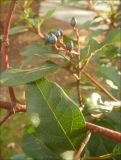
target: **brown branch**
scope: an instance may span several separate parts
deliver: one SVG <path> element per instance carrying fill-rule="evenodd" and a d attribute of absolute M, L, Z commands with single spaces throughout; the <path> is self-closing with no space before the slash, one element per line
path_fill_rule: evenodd
<path fill-rule="evenodd" d="M 8 52 L 9 40 L 8 36 L 11 22 L 12 16 L 15 6 L 15 4 L 17 0 L 11 0 L 10 3 L 7 16 L 6 18 L 6 22 L 4 28 L 3 41 L 1 49 L 2 53 L 1 51 L 2 55 L 2 66 L 3 70 L 9 67 L 8 58 Z"/>
<path fill-rule="evenodd" d="M 121 142 L 121 133 L 117 131 L 112 130 L 107 128 L 96 125 L 88 122 L 86 122 L 86 125 L 88 129 L 92 132 L 95 132 L 101 135 L 116 141 L 119 142 Z"/>
<path fill-rule="evenodd" d="M 12 114 L 11 111 L 8 110 L 4 116 L 0 118 L 0 125 L 2 125 L 11 115 Z"/>
<path fill-rule="evenodd" d="M 17 103 L 15 105 L 15 110 L 13 110 L 13 104 L 9 102 L 1 101 L 0 102 L 0 108 L 8 110 L 11 110 L 13 113 L 18 112 L 26 112 L 26 105 L 24 105 Z"/>
<path fill-rule="evenodd" d="M 11 22 L 12 17 L 15 6 L 17 0 L 11 0 L 10 3 L 7 16 L 6 18 L 6 22 L 4 27 L 3 40 L 1 49 L 2 59 L 2 70 L 4 70 L 8 68 L 9 67 L 8 54 L 9 38 L 8 36 Z M 13 88 L 12 87 L 8 87 L 9 92 L 10 96 L 12 102 L 15 103 L 16 101 L 16 99 Z"/>
<path fill-rule="evenodd" d="M 86 122 L 86 125 L 88 129 L 92 132 L 95 132 L 105 136 L 116 141 L 121 142 L 121 133 L 118 132 L 113 130 L 102 127 L 88 122 Z M 11 108 L 13 108 L 11 103 L 9 102 L 0 101 L 0 108 L 6 109 L 12 113 L 12 114 L 18 112 L 26 112 L 26 105 L 18 104 L 18 102 L 15 106 L 15 110 L 11 110 Z"/>
<path fill-rule="evenodd" d="M 13 104 L 9 102 L 0 101 L 0 108 L 5 109 L 7 110 L 6 114 L 2 117 L 1 117 L 0 121 L 0 125 L 1 125 L 13 114 L 17 112 L 26 112 L 26 105 L 18 104 L 19 103 Z"/>
<path fill-rule="evenodd" d="M 115 101 L 118 101 L 115 97 L 108 92 L 109 91 L 105 89 L 97 80 L 88 73 L 83 70 L 82 73 L 95 85 L 102 91 L 110 98 Z"/>
<path fill-rule="evenodd" d="M 81 145 L 78 151 L 74 157 L 73 160 L 78 160 L 80 158 L 83 151 L 89 140 L 91 136 L 91 132 L 89 131 L 88 131 L 86 136 Z"/>

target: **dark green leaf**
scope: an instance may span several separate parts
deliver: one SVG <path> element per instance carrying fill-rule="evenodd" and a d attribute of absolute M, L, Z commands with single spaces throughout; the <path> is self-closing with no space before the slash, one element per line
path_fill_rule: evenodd
<path fill-rule="evenodd" d="M 0 78 L 0 82 L 5 85 L 10 86 L 20 85 L 23 84 L 31 82 L 39 79 L 43 77 L 52 72 L 57 71 L 55 70 L 59 69 L 59 66 L 54 63 L 50 62 L 47 62 L 43 64 L 36 68 L 30 69 L 18 69 L 10 68 L 6 70 L 6 71 L 1 74 Z"/>
<path fill-rule="evenodd" d="M 62 89 L 60 86 L 55 83 L 49 82 L 48 80 L 42 79 L 42 80 L 35 82 L 37 83 L 28 84 L 27 87 L 26 95 L 27 101 L 27 109 L 31 120 L 33 124 L 36 128 L 36 138 L 41 140 L 47 147 L 55 153 L 60 154 L 67 151 L 76 151 L 79 147 L 84 137 L 85 133 L 85 122 L 82 114 L 79 109 L 79 108 L 75 102 L 70 99 Z"/>
<path fill-rule="evenodd" d="M 90 151 L 90 156 L 101 156 L 103 154 L 107 154 L 113 152 L 114 148 L 118 143 L 117 142 L 105 137 L 99 135 L 95 133 L 95 134 L 93 133 L 91 138 L 87 146 L 88 146 L 88 150 Z M 114 108 L 111 112 L 107 113 L 104 115 L 100 117 L 94 119 L 93 117 L 91 121 L 91 122 L 96 124 L 113 130 L 120 131 L 121 131 L 121 120 L 120 122 L 121 114 L 121 108 Z M 96 153 L 95 150 L 95 145 L 96 147 Z M 114 156 L 115 158 L 115 153 Z M 118 151 L 117 152 L 118 154 Z"/>
<path fill-rule="evenodd" d="M 26 134 L 23 139 L 22 147 L 25 153 L 30 156 L 37 160 L 50 160 L 48 159 L 57 160 L 61 160 L 60 156 L 59 156 L 50 150 L 47 145 L 42 142 L 40 137 L 37 137 L 37 136 L 33 134 L 34 135 L 30 134 Z"/>

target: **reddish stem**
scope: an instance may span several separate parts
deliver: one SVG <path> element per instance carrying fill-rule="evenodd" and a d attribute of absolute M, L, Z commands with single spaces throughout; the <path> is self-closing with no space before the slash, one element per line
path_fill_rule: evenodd
<path fill-rule="evenodd" d="M 8 110 L 14 113 L 15 112 L 26 112 L 26 105 L 24 105 L 17 103 L 14 105 L 15 106 L 15 110 L 12 110 L 13 108 L 13 104 L 9 102 L 0 101 L 0 108 Z"/>
<path fill-rule="evenodd" d="M 116 101 L 118 101 L 114 96 L 109 93 L 107 89 L 102 86 L 97 80 L 88 73 L 86 71 L 82 70 L 82 72 L 88 79 L 89 77 L 89 79 L 93 84 L 99 88 L 100 88 L 101 92 L 102 91 L 109 97 L 113 100 Z"/>
<path fill-rule="evenodd" d="M 6 22 L 4 28 L 3 41 L 1 50 L 2 50 L 1 54 L 2 52 L 2 68 L 5 69 L 9 67 L 8 56 L 8 52 L 9 40 L 8 36 L 11 22 L 13 11 L 15 7 L 15 4 L 17 0 L 11 0 L 9 7 L 8 13 L 6 18 Z"/>
<path fill-rule="evenodd" d="M 98 133 L 103 136 L 107 136 L 106 137 L 116 141 L 121 142 L 121 133 L 117 131 L 112 130 L 107 128 L 96 125 L 88 122 L 86 122 L 86 125 L 88 129 L 92 132 L 94 132 Z"/>
<path fill-rule="evenodd" d="M 11 0 L 9 7 L 8 13 L 6 18 L 6 22 L 4 27 L 3 40 L 1 49 L 2 59 L 2 70 L 4 70 L 8 68 L 9 67 L 8 54 L 9 38 L 8 36 L 11 22 L 12 17 L 15 6 L 15 4 L 17 0 Z M 8 87 L 9 92 L 10 96 L 12 102 L 15 103 L 16 101 L 16 99 L 13 88 L 12 87 Z"/>

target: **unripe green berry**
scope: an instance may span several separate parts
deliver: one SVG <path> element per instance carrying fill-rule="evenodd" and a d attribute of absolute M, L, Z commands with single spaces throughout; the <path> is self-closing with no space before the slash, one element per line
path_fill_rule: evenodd
<path fill-rule="evenodd" d="M 66 49 L 70 51 L 73 50 L 74 45 L 73 42 L 74 41 L 68 41 L 66 44 Z"/>
<path fill-rule="evenodd" d="M 72 17 L 71 21 L 70 22 L 71 26 L 74 27 L 77 25 L 77 21 L 75 17 Z"/>
<path fill-rule="evenodd" d="M 57 41 L 57 37 L 53 34 L 52 33 L 49 37 L 49 41 L 51 44 L 55 44 Z"/>

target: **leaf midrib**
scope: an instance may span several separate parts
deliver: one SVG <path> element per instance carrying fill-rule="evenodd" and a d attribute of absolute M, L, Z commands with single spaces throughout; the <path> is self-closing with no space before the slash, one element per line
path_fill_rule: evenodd
<path fill-rule="evenodd" d="M 42 92 L 39 88 L 39 86 L 37 82 L 36 83 L 36 84 L 39 90 L 43 96 L 43 97 L 47 104 L 49 109 L 50 109 L 53 114 L 54 117 L 57 122 L 61 128 L 65 136 L 68 140 L 69 142 L 72 146 L 75 151 L 76 151 L 76 149 L 71 141 L 68 137 L 65 131 L 62 126 L 57 117 L 51 108 L 47 101 L 45 96 L 44 96 Z"/>

